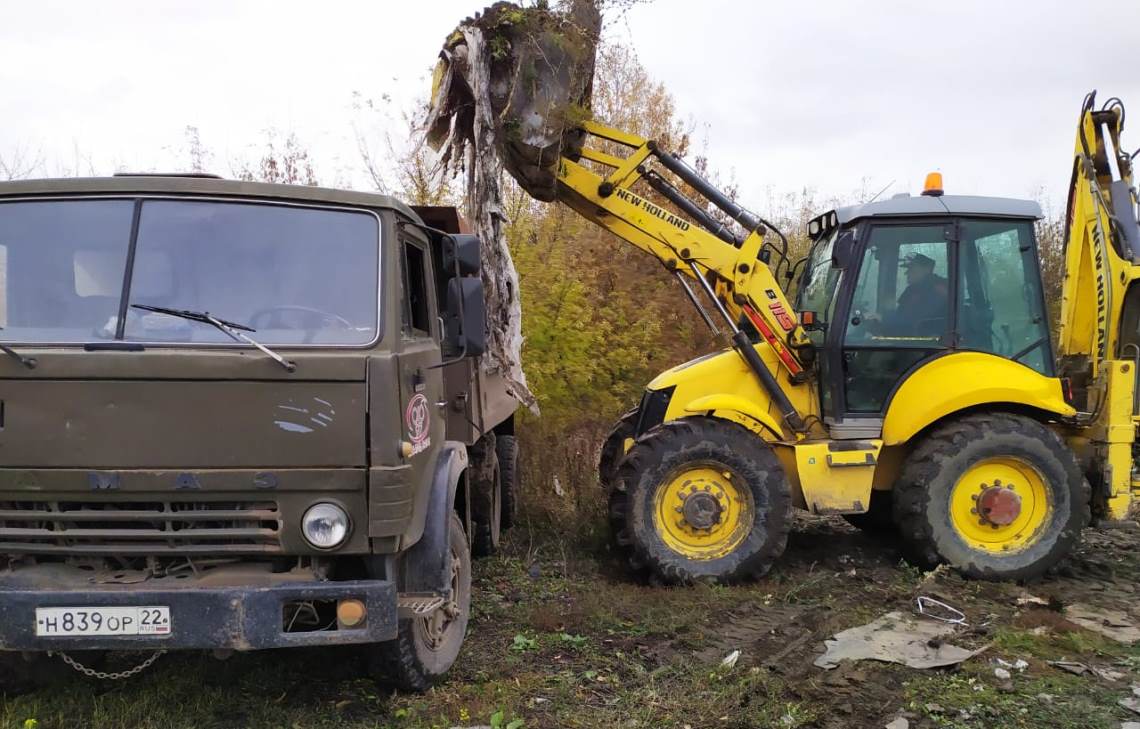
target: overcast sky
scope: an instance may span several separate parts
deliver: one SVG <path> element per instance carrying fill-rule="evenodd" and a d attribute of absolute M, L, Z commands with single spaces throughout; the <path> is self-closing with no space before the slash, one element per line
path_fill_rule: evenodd
<path fill-rule="evenodd" d="M 822 197 L 851 198 L 859 189 L 918 192 L 926 171 L 939 169 L 949 192 L 1028 197 L 1041 187 L 1058 206 L 1066 188 L 1079 102 L 1091 88 L 1133 104 L 1140 121 L 1140 57 L 1134 40 L 1140 16 L 1138 0 L 1104 0 L 1082 10 L 1067 0 L 955 0 L 948 2 L 826 0 L 767 2 L 659 0 L 633 9 L 609 31 L 635 48 L 648 71 L 672 90 L 682 116 L 692 119 L 707 138 L 711 165 L 739 182 L 742 200 L 762 212 L 771 195 L 811 187 Z M 0 156 L 41 154 L 49 174 L 68 171 L 167 170 L 184 166 L 184 128 L 194 124 L 215 154 L 210 167 L 227 176 L 236 160 L 254 158 L 266 128 L 295 133 L 311 148 L 322 183 L 366 187 L 353 130 L 361 130 L 380 148 L 384 125 L 403 136 L 398 116 L 427 88 L 429 70 L 443 38 L 460 19 L 482 6 L 478 0 L 323 2 L 204 0 L 181 2 L 110 0 L 75 2 L 0 0 Z M 379 112 L 354 111 L 354 94 L 377 101 Z M 1125 142 L 1140 148 L 1140 126 Z"/>

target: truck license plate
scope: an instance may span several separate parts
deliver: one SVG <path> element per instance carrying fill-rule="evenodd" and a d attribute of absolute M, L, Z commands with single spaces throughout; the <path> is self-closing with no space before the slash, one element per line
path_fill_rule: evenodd
<path fill-rule="evenodd" d="M 165 606 L 153 607 L 84 607 L 36 608 L 36 637 L 95 636 L 167 635 L 171 633 L 170 608 Z"/>

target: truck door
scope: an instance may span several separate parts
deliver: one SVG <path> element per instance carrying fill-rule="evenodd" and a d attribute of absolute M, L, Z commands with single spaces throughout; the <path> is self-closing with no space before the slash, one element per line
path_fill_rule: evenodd
<path fill-rule="evenodd" d="M 421 483 L 431 476 L 429 469 L 446 435 L 440 348 L 441 334 L 434 288 L 430 282 L 434 281 L 431 259 L 426 242 L 406 230 L 399 242 L 402 292 L 399 300 L 401 307 L 401 352 L 398 358 L 401 415 L 404 441 L 412 471 L 411 483 Z"/>
<path fill-rule="evenodd" d="M 876 417 L 880 415 L 897 383 L 917 364 L 949 348 L 954 340 L 951 303 L 954 299 L 955 252 L 950 243 L 954 235 L 954 225 L 948 222 L 933 223 L 876 223 L 870 229 L 859 265 L 854 288 L 847 312 L 841 350 L 843 412 L 850 417 Z"/>

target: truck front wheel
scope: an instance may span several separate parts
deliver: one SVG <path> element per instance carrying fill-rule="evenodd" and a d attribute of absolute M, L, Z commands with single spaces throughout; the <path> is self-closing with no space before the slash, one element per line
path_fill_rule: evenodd
<path fill-rule="evenodd" d="M 374 655 L 376 669 L 381 676 L 405 691 L 424 692 L 441 679 L 455 662 L 464 640 L 470 613 L 471 593 L 471 559 L 468 541 L 459 516 L 452 512 L 449 525 L 449 540 L 451 556 L 451 592 L 445 605 L 428 616 L 399 619 L 398 638 L 378 645 Z"/>

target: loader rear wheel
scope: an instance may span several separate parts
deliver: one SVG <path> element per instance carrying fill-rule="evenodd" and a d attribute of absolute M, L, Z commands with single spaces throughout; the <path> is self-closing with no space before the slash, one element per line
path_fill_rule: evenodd
<path fill-rule="evenodd" d="M 645 565 L 656 578 L 668 583 L 707 581 L 731 583 L 763 576 L 785 549 L 791 521 L 791 500 L 789 486 L 780 462 L 766 442 L 740 425 L 712 418 L 698 417 L 666 422 L 641 437 L 629 451 L 618 469 L 618 480 L 624 485 L 626 529 L 634 551 L 631 561 L 636 566 Z"/>
<path fill-rule="evenodd" d="M 1037 578 L 1073 550 L 1090 518 L 1090 489 L 1072 452 L 1055 432 L 1028 417 L 1010 414 L 986 414 L 964 417 L 940 426 L 922 440 L 905 464 L 895 491 L 894 513 L 910 558 L 924 567 L 946 562 L 968 576 L 992 580 Z"/>

